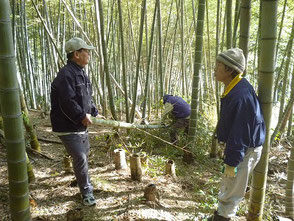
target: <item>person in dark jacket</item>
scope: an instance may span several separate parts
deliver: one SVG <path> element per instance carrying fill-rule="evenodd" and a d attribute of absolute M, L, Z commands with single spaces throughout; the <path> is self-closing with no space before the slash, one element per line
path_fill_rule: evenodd
<path fill-rule="evenodd" d="M 189 104 L 182 98 L 177 96 L 169 95 L 164 95 L 163 100 L 164 108 L 164 112 L 162 118 L 162 122 L 164 123 L 165 119 L 169 117 L 172 121 L 171 129 L 170 132 L 171 142 L 176 143 L 178 139 L 178 131 L 183 128 L 185 133 L 188 133 L 189 123 L 189 119 L 191 112 L 191 108 Z"/>
<path fill-rule="evenodd" d="M 50 115 L 53 132 L 55 132 L 59 137 L 64 145 L 66 150 L 73 160 L 73 168 L 75 175 L 81 194 L 82 194 L 83 204 L 88 206 L 95 205 L 96 201 L 93 193 L 93 189 L 88 172 L 88 155 L 90 146 L 89 143 L 87 127 L 92 123 L 90 116 L 96 117 L 98 115 L 98 111 L 93 102 L 92 97 L 92 91 L 91 84 L 88 77 L 85 73 L 84 68 L 89 62 L 90 56 L 90 50 L 94 50 L 94 47 L 86 44 L 82 39 L 75 37 L 66 42 L 65 47 L 68 59 L 67 63 L 59 72 L 51 85 L 51 111 Z"/>
<path fill-rule="evenodd" d="M 265 140 L 265 124 L 260 104 L 256 94 L 252 86 L 242 75 L 245 69 L 245 58 L 241 49 L 237 48 L 233 48 L 219 54 L 216 59 L 215 76 L 217 81 L 224 83 L 225 89 L 221 97 L 221 104 L 220 117 L 217 128 L 217 137 L 219 141 L 225 144 L 224 157 L 223 177 L 220 188 L 218 208 L 214 215 L 206 220 L 230 220 L 235 214 L 238 208 L 238 205 L 244 197 L 250 174 L 254 169 L 260 158 L 262 150 L 262 146 Z"/>

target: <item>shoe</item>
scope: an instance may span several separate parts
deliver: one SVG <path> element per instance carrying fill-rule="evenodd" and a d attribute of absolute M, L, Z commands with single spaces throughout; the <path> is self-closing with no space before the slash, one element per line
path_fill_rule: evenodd
<path fill-rule="evenodd" d="M 208 221 L 230 221 L 231 219 L 230 218 L 226 218 L 219 215 L 218 214 L 216 210 L 214 213 L 215 214 L 203 220 Z"/>
<path fill-rule="evenodd" d="M 92 206 L 96 205 L 96 200 L 93 194 L 94 193 L 90 193 L 82 196 L 83 200 L 83 204 L 86 206 Z"/>

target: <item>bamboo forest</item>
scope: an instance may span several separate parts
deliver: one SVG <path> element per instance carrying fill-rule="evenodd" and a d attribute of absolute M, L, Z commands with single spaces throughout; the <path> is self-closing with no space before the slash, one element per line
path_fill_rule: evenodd
<path fill-rule="evenodd" d="M 76 221 L 107 220 L 219 220 L 266 220 L 281 221 L 294 220 L 294 24 L 294 2 L 290 0 L 59 0 L 0 0 L 0 220 L 26 221 L 31 220 L 49 221 L 58 220 Z"/>

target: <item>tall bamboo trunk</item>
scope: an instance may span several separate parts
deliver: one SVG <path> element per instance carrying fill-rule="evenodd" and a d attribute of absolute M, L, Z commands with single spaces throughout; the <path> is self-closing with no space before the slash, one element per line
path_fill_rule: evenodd
<path fill-rule="evenodd" d="M 158 63 L 159 70 L 158 68 L 159 73 L 160 93 L 160 97 L 163 97 L 164 93 L 163 73 L 163 59 L 162 42 L 162 36 L 161 19 L 161 13 L 160 0 L 157 0 L 157 19 L 158 37 L 158 56 L 159 65 Z"/>
<path fill-rule="evenodd" d="M 151 33 L 149 45 L 148 50 L 149 50 L 148 55 L 147 69 L 146 74 L 146 78 L 144 92 L 143 108 L 142 115 L 143 120 L 145 120 L 146 116 L 147 100 L 149 95 L 150 85 L 150 72 L 152 57 L 154 32 L 155 22 L 157 10 L 157 3 L 156 1 L 154 12 L 152 25 L 151 29 Z M 147 36 L 147 33 L 146 34 Z"/>
<path fill-rule="evenodd" d="M 28 189 L 28 180 L 26 162 L 25 143 L 24 139 L 22 118 L 19 94 L 19 88 L 17 79 L 13 41 L 11 24 L 10 19 L 10 4 L 8 0 L 2 0 L 0 3 L 0 79 L 0 99 L 1 111 L 4 123 L 5 140 L 7 147 L 8 177 L 9 175 L 9 191 L 11 219 L 19 221 L 26 220 L 30 220 L 29 192 Z"/>
<path fill-rule="evenodd" d="M 233 43 L 232 44 L 234 45 L 232 45 L 235 49 L 237 42 L 237 36 L 238 28 L 240 17 L 240 1 L 242 0 L 236 0 L 235 8 L 234 23 L 233 37 L 232 39 Z"/>
<path fill-rule="evenodd" d="M 291 218 L 293 221 L 294 217 L 294 178 L 294 147 L 291 148 L 290 157 L 288 161 L 287 176 L 286 190 L 285 207 L 287 216 Z"/>
<path fill-rule="evenodd" d="M 250 31 L 250 27 L 251 9 L 251 0 L 243 0 L 241 1 L 240 22 L 240 29 L 239 46 L 243 51 L 244 55 L 246 59 L 246 67 L 247 67 L 248 55 L 249 39 Z M 242 74 L 246 74 L 245 73 L 247 69 L 248 68 L 245 68 L 245 72 Z"/>
<path fill-rule="evenodd" d="M 191 112 L 190 123 L 188 135 L 189 142 L 193 142 L 196 138 L 197 124 L 197 113 L 199 101 L 199 81 L 201 68 L 202 60 L 202 56 L 203 34 L 204 24 L 205 12 L 205 8 L 206 0 L 199 0 L 198 7 L 197 28 L 195 35 L 196 33 L 196 45 L 195 50 L 194 67 L 193 84 L 192 91 Z"/>
<path fill-rule="evenodd" d="M 134 120 L 135 111 L 137 99 L 138 81 L 139 77 L 140 65 L 141 55 L 141 51 L 142 45 L 143 35 L 144 19 L 146 11 L 146 0 L 142 0 L 141 21 L 140 19 L 140 21 L 139 44 L 137 57 L 136 70 L 135 83 L 133 95 L 133 102 L 130 117 L 130 122 L 133 122 Z"/>
<path fill-rule="evenodd" d="M 232 0 L 226 0 L 226 45 L 227 49 L 230 49 L 232 46 Z"/>
<path fill-rule="evenodd" d="M 260 35 L 260 46 L 259 69 L 259 84 L 258 93 L 266 125 L 266 136 L 262 154 L 259 162 L 253 172 L 252 189 L 250 193 L 250 202 L 248 220 L 262 220 L 267 177 L 268 161 L 270 146 L 270 134 L 273 99 L 273 79 L 275 68 L 275 57 L 277 29 L 277 11 L 278 1 L 276 0 L 271 1 L 263 0 L 261 2 L 261 11 L 260 26 L 261 30 Z"/>
<path fill-rule="evenodd" d="M 288 46 L 287 49 L 288 49 L 287 53 L 287 57 L 284 70 L 284 74 L 282 90 L 282 94 L 280 102 L 279 120 L 281 120 L 282 114 L 283 116 L 285 101 L 286 96 L 286 92 L 288 89 L 288 83 L 289 69 L 292 53 L 293 44 L 294 32 L 294 19 L 293 17 L 292 29 L 290 37 L 288 42 Z"/>
<path fill-rule="evenodd" d="M 113 96 L 112 85 L 110 79 L 109 67 L 107 53 L 107 46 L 105 41 L 104 26 L 104 21 L 103 10 L 102 1 L 100 1 L 98 0 L 98 4 L 100 21 L 101 40 L 102 49 L 103 55 L 104 66 L 104 70 L 108 92 L 110 107 L 111 113 L 113 118 L 116 120 L 117 118 L 115 110 L 114 98 Z"/>
<path fill-rule="evenodd" d="M 122 15 L 121 4 L 121 0 L 118 0 L 118 4 L 119 20 L 120 41 L 121 47 L 121 59 L 122 67 L 123 81 L 123 85 L 125 93 L 125 97 L 124 95 L 125 101 L 126 122 L 130 122 L 129 115 L 129 109 L 128 98 L 127 87 L 126 65 L 125 56 L 124 39 L 123 22 Z"/>

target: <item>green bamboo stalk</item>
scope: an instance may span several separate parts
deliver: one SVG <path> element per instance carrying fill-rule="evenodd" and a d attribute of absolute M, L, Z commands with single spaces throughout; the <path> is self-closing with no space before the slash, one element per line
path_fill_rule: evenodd
<path fill-rule="evenodd" d="M 233 40 L 232 38 L 233 42 L 233 46 L 235 49 L 237 41 L 237 36 L 238 26 L 240 18 L 240 1 L 242 0 L 236 0 L 235 8 L 234 23 Z"/>
<path fill-rule="evenodd" d="M 134 89 L 133 96 L 133 102 L 130 114 L 130 122 L 134 122 L 135 109 L 136 107 L 137 97 L 138 83 L 140 67 L 141 54 L 141 50 L 142 46 L 143 35 L 144 19 L 146 11 L 146 0 L 142 0 L 141 18 L 140 23 L 140 30 L 139 35 L 140 33 L 139 39 L 139 43 L 136 66 L 136 72 Z"/>
<path fill-rule="evenodd" d="M 44 20 L 35 3 L 34 0 L 31 0 L 39 18 L 41 21 L 45 29 L 45 30 L 47 33 L 56 51 L 57 52 L 60 59 L 63 64 L 64 66 L 65 64 L 64 60 L 61 54 L 58 49 L 56 42 L 56 41 L 49 30 Z"/>
<path fill-rule="evenodd" d="M 240 19 L 240 28 L 239 45 L 239 49 L 240 47 L 243 51 L 244 55 L 246 59 L 246 67 L 247 67 L 248 53 L 249 42 L 250 26 L 251 8 L 251 0 L 242 0 L 241 4 Z M 247 68 L 246 68 L 243 74 L 244 76 L 246 73 Z"/>
<path fill-rule="evenodd" d="M 10 20 L 10 2 L 7 0 L 2 0 L 0 3 L 0 80 L 0 99 L 1 111 L 4 123 L 5 140 L 7 147 L 8 176 L 9 178 L 9 191 L 11 219 L 19 221 L 31 220 L 30 215 L 29 195 L 28 186 L 28 180 L 26 162 L 25 145 L 21 109 L 19 95 L 19 88 L 17 78 L 16 70 L 14 49 L 13 45 L 12 28 Z"/>
<path fill-rule="evenodd" d="M 286 211 L 286 215 L 293 220 L 294 218 L 294 194 L 293 196 L 294 190 L 294 147 L 292 146 L 290 154 L 290 157 L 288 161 L 287 176 L 286 190 L 285 207 Z"/>
<path fill-rule="evenodd" d="M 160 97 L 163 97 L 164 93 L 163 73 L 163 64 L 162 59 L 163 61 L 162 41 L 162 36 L 161 19 L 161 13 L 160 0 L 157 0 L 157 19 L 158 37 L 158 48 L 159 62 L 158 66 L 159 66 L 158 72 L 159 70 L 160 88 Z M 185 0 L 181 0 L 183 1 Z"/>
<path fill-rule="evenodd" d="M 290 137 L 292 134 L 292 130 L 293 114 L 293 109 L 292 107 L 290 114 L 290 116 L 288 122 L 288 126 L 287 137 Z M 294 96 L 294 68 L 292 71 L 291 89 L 291 96 Z"/>
<path fill-rule="evenodd" d="M 226 0 L 226 29 L 227 27 L 226 34 L 226 45 L 227 49 L 230 49 L 232 46 L 232 0 Z"/>
<path fill-rule="evenodd" d="M 124 43 L 124 39 L 123 32 L 124 34 L 123 27 L 123 23 L 121 5 L 121 0 L 117 0 L 118 4 L 119 20 L 120 41 L 121 51 L 122 67 L 123 81 L 123 85 L 125 93 L 124 95 L 125 101 L 125 102 L 126 121 L 130 123 L 128 99 L 127 86 L 126 69 L 125 52 Z"/>
<path fill-rule="evenodd" d="M 150 79 L 150 70 L 152 58 L 153 44 L 154 31 L 155 21 L 157 10 L 157 4 L 156 2 L 154 12 L 152 25 L 151 29 L 151 33 L 149 45 L 148 60 L 146 74 L 146 78 L 144 92 L 143 108 L 142 115 L 143 120 L 145 121 L 146 113 L 147 102 L 148 96 L 151 96 L 148 93 L 149 89 Z M 147 36 L 147 33 L 146 34 Z"/>
<path fill-rule="evenodd" d="M 280 102 L 279 120 L 280 120 L 283 114 L 284 110 L 285 101 L 286 95 L 286 91 L 288 88 L 288 83 L 289 69 L 292 53 L 293 44 L 294 32 L 294 17 L 293 19 L 292 28 L 288 43 L 288 48 L 286 61 L 284 70 L 284 74 L 282 90 L 282 94 Z"/>
<path fill-rule="evenodd" d="M 119 128 L 136 129 L 153 129 L 164 128 L 167 126 L 163 125 L 146 125 L 130 123 L 118 121 L 110 120 L 99 119 L 94 117 L 91 117 L 92 123 L 95 124 L 102 126 L 105 126 Z"/>
<path fill-rule="evenodd" d="M 39 152 L 41 152 L 41 147 L 40 145 L 37 137 L 36 132 L 33 127 L 29 118 L 29 114 L 28 111 L 24 98 L 22 91 L 20 89 L 20 99 L 21 107 L 23 114 L 23 122 L 26 130 L 29 135 L 30 139 L 30 142 L 31 148 Z"/>
<path fill-rule="evenodd" d="M 282 16 L 280 24 L 280 27 L 278 37 L 276 51 L 276 58 L 279 50 L 279 46 L 282 32 L 284 25 L 284 20 L 286 12 L 287 0 L 284 0 L 284 2 Z"/>
<path fill-rule="evenodd" d="M 202 61 L 202 54 L 203 36 L 204 24 L 205 12 L 205 8 L 206 0 L 199 0 L 198 7 L 197 28 L 195 35 L 196 33 L 196 43 L 195 52 L 194 65 L 193 84 L 192 91 L 191 112 L 190 123 L 188 135 L 188 140 L 194 144 L 195 143 L 191 141 L 194 141 L 196 138 L 197 124 L 197 114 L 199 99 L 199 85 L 200 79 L 199 81 Z"/>
<path fill-rule="evenodd" d="M 282 134 L 284 131 L 286 124 L 286 123 L 290 116 L 291 110 L 293 109 L 294 101 L 294 94 L 292 94 L 288 103 L 284 111 L 281 116 L 281 118 L 276 126 L 276 127 L 271 137 L 270 143 L 272 144 L 274 140 L 278 133 L 279 131 Z"/>
<path fill-rule="evenodd" d="M 108 91 L 109 100 L 111 113 L 112 113 L 112 116 L 114 119 L 118 119 L 117 118 L 115 111 L 114 97 L 113 96 L 112 87 L 109 74 L 109 69 L 107 55 L 107 49 L 105 40 L 104 29 L 104 21 L 103 10 L 102 1 L 100 1 L 98 0 L 98 4 L 100 21 L 101 40 L 102 49 L 103 55 L 104 65 L 104 69 Z"/>
<path fill-rule="evenodd" d="M 250 200 L 249 211 L 247 219 L 250 220 L 262 220 L 265 196 L 267 178 L 268 162 L 270 147 L 270 133 L 272 112 L 273 100 L 273 86 L 275 66 L 275 57 L 277 29 L 277 16 L 278 0 L 261 0 L 260 35 L 260 46 L 259 69 L 259 82 L 258 93 L 265 121 L 266 129 L 266 136 L 262 154 L 259 162 L 253 171 L 252 188 L 250 192 Z"/>

